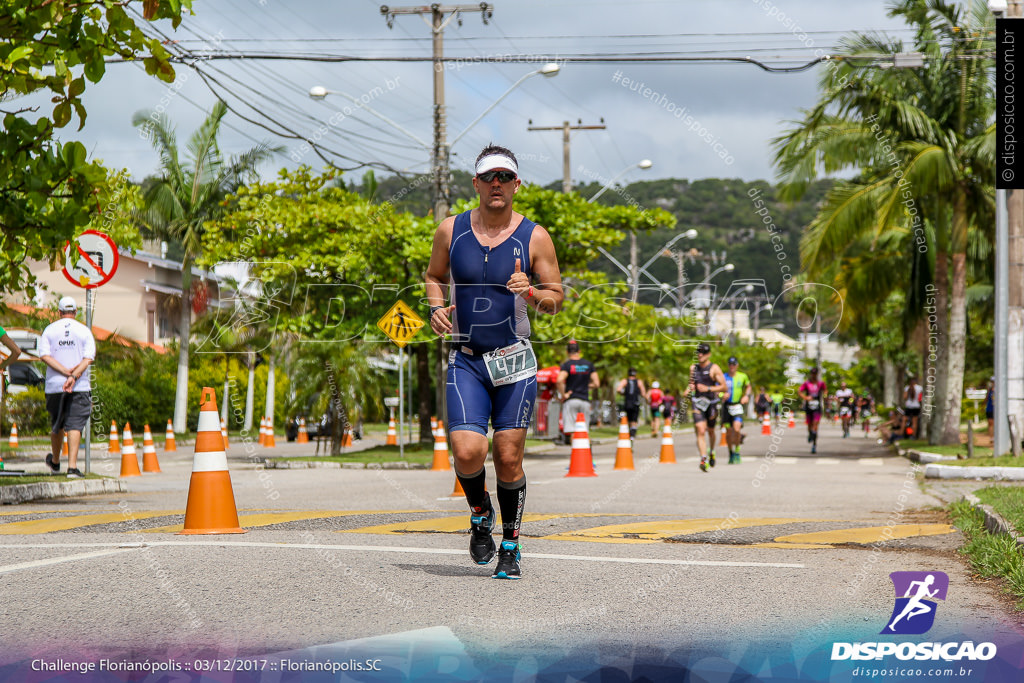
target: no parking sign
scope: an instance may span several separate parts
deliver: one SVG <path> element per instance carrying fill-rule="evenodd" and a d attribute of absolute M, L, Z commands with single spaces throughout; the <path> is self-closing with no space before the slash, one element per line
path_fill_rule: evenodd
<path fill-rule="evenodd" d="M 74 285 L 87 289 L 94 289 L 108 282 L 116 271 L 119 261 L 119 256 L 115 243 L 108 235 L 94 230 L 88 230 L 79 235 L 77 247 L 73 248 L 72 242 L 68 242 L 64 249 L 64 264 L 63 274 Z"/>

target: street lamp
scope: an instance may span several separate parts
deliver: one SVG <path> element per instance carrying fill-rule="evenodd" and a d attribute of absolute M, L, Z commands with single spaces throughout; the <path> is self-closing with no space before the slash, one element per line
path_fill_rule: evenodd
<path fill-rule="evenodd" d="M 469 124 L 449 143 L 448 148 L 452 147 L 477 123 L 492 110 L 508 95 L 517 87 L 526 80 L 531 77 L 537 75 L 542 75 L 547 78 L 553 77 L 559 73 L 561 67 L 556 63 L 548 63 L 539 69 L 528 73 L 520 78 Z"/>
<path fill-rule="evenodd" d="M 430 145 L 411 132 L 382 114 L 381 114 L 356 98 L 344 92 L 340 91 L 330 90 L 322 86 L 314 86 L 310 88 L 308 95 L 315 100 L 324 100 L 328 94 L 339 95 L 348 99 L 354 103 L 361 109 L 365 110 L 372 115 L 384 121 L 416 142 L 422 147 L 429 150 Z"/>
<path fill-rule="evenodd" d="M 621 177 L 634 168 L 638 168 L 642 170 L 650 169 L 653 165 L 652 161 L 648 159 L 645 159 L 633 165 L 628 166 L 623 169 L 610 180 L 596 193 L 587 202 L 593 202 Z"/>

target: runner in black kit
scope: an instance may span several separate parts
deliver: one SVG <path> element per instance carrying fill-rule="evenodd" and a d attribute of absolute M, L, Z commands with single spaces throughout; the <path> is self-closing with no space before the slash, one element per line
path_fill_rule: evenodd
<path fill-rule="evenodd" d="M 646 399 L 646 389 L 642 380 L 638 378 L 636 368 L 630 367 L 628 371 L 628 377 L 619 382 L 616 392 L 623 395 L 623 405 L 629 426 L 630 439 L 635 439 L 641 402 Z"/>
<path fill-rule="evenodd" d="M 727 390 L 727 383 L 720 367 L 710 362 L 711 345 L 702 341 L 697 347 L 698 362 L 690 366 L 690 382 L 682 396 L 694 395 L 691 400 L 697 445 L 700 458 L 700 469 L 707 473 L 709 464 L 713 468 L 716 462 L 714 453 L 715 443 L 714 430 L 718 414 L 719 392 Z"/>
<path fill-rule="evenodd" d="M 563 293 L 555 249 L 547 231 L 513 210 L 513 199 L 520 186 L 516 159 L 509 149 L 491 145 L 478 155 L 473 185 L 480 199 L 478 208 L 444 219 L 435 232 L 430 262 L 425 274 L 431 328 L 439 335 L 452 333 L 447 382 L 446 403 L 456 473 L 471 509 L 470 555 L 477 564 L 488 564 L 497 551 L 491 534 L 496 514 L 485 486 L 489 423 L 493 428 L 493 460 L 497 478 L 497 496 L 503 522 L 501 547 L 493 578 L 517 579 L 521 577 L 519 535 L 525 499 L 526 477 L 522 467 L 526 434 L 536 396 L 536 360 L 529 342 L 530 326 L 526 306 L 551 315 L 562 309 Z"/>

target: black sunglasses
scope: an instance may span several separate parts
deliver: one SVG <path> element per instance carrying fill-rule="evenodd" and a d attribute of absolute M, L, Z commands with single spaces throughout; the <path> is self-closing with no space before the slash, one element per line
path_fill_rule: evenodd
<path fill-rule="evenodd" d="M 488 183 L 492 182 L 496 176 L 501 183 L 508 183 L 514 181 L 517 177 L 515 172 L 504 170 L 491 170 L 477 175 L 477 178 L 483 182 Z"/>

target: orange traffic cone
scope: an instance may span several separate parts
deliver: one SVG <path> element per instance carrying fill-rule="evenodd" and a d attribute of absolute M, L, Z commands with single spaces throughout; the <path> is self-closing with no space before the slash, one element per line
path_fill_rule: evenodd
<path fill-rule="evenodd" d="M 771 435 L 771 422 L 769 414 L 766 412 L 763 417 L 762 424 L 761 435 Z"/>
<path fill-rule="evenodd" d="M 386 439 L 386 445 L 398 445 L 397 436 L 396 423 L 394 418 L 394 414 L 392 409 Z"/>
<path fill-rule="evenodd" d="M 726 432 L 728 431 L 725 425 L 722 425 L 722 432 L 720 441 L 719 446 L 728 446 L 727 440 L 727 436 Z"/>
<path fill-rule="evenodd" d="M 122 456 L 120 476 L 122 477 L 141 476 L 138 463 L 137 455 L 130 427 L 130 423 L 126 423 L 125 426 L 122 439 Z"/>
<path fill-rule="evenodd" d="M 660 463 L 677 463 L 674 451 L 674 443 L 670 424 L 666 423 L 664 427 L 659 460 Z M 724 431 L 723 436 L 724 439 Z"/>
<path fill-rule="evenodd" d="M 432 435 L 436 437 L 438 432 L 438 420 L 436 416 L 431 416 L 431 431 Z"/>
<path fill-rule="evenodd" d="M 9 438 L 9 446 L 12 450 L 16 450 L 19 446 L 18 437 L 17 425 L 12 423 L 11 432 Z"/>
<path fill-rule="evenodd" d="M 350 426 L 345 428 L 343 435 L 342 443 L 342 447 L 353 447 L 353 434 Z"/>
<path fill-rule="evenodd" d="M 444 429 L 443 422 L 439 422 L 435 430 L 434 456 L 431 471 L 447 471 L 451 470 L 451 466 L 449 462 L 449 455 L 448 446 Z"/>
<path fill-rule="evenodd" d="M 452 494 L 449 496 L 452 498 L 465 497 L 465 492 L 457 475 L 456 474 L 454 488 Z"/>
<path fill-rule="evenodd" d="M 260 421 L 258 437 L 257 443 L 261 446 L 265 446 L 266 424 L 266 417 L 261 417 Z"/>
<path fill-rule="evenodd" d="M 565 477 L 588 477 L 597 476 L 593 464 L 591 447 L 587 430 L 587 426 L 582 412 L 578 413 L 572 440 L 572 447 L 569 471 Z"/>
<path fill-rule="evenodd" d="M 226 419 L 222 418 L 220 421 L 220 429 L 223 441 L 223 445 L 225 452 L 229 447 L 229 443 L 228 436 Z"/>
<path fill-rule="evenodd" d="M 119 455 L 121 454 L 121 449 L 117 425 L 115 421 L 112 420 L 108 442 L 108 456 Z"/>
<path fill-rule="evenodd" d="M 176 452 L 176 441 L 172 421 L 168 419 L 165 435 L 165 453 Z"/>
<path fill-rule="evenodd" d="M 788 418 L 787 429 L 795 428 L 795 417 L 793 412 L 788 412 Z"/>
<path fill-rule="evenodd" d="M 143 460 L 143 472 L 157 473 L 161 472 L 156 453 L 155 447 L 149 425 L 147 423 L 144 427 Z"/>
<path fill-rule="evenodd" d="M 274 432 L 272 417 L 267 417 L 266 434 L 264 440 L 264 446 L 268 448 L 272 448 L 276 447 L 276 442 Z"/>
<path fill-rule="evenodd" d="M 298 435 L 297 433 L 296 443 L 308 443 L 309 441 L 307 428 L 304 416 L 299 418 L 299 419 Z"/>
<path fill-rule="evenodd" d="M 246 533 L 240 526 L 228 468 L 223 438 L 219 431 L 215 389 L 205 386 L 202 391 L 199 419 L 194 452 L 193 471 L 191 476 L 183 529 L 179 534 L 213 534 Z"/>
<path fill-rule="evenodd" d="M 633 455 L 628 423 L 626 416 L 621 417 L 614 470 L 634 470 Z"/>

